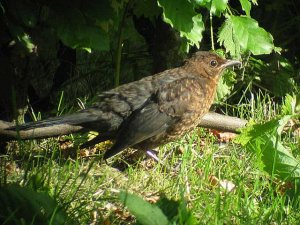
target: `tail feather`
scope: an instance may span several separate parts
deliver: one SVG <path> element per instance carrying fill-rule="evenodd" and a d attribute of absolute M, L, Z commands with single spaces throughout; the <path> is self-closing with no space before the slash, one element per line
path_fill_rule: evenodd
<path fill-rule="evenodd" d="M 8 130 L 29 130 L 39 128 L 49 127 L 57 125 L 61 125 L 65 124 L 72 125 L 79 125 L 95 121 L 97 120 L 97 118 L 92 116 L 87 112 L 82 111 L 74 114 L 56 117 L 49 118 L 47 119 L 34 122 L 31 122 L 15 126 L 9 127 Z"/>

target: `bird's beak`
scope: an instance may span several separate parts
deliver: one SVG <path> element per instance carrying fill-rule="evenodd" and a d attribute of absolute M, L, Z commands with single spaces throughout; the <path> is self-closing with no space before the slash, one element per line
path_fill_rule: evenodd
<path fill-rule="evenodd" d="M 236 65 L 241 66 L 242 64 L 240 61 L 236 60 L 227 60 L 222 66 L 222 68 L 226 68 L 231 66 L 235 66 Z"/>

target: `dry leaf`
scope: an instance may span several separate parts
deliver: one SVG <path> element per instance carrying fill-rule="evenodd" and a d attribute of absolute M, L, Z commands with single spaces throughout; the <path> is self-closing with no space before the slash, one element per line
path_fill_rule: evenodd
<path fill-rule="evenodd" d="M 219 142 L 224 142 L 226 143 L 234 139 L 237 135 L 236 133 L 227 132 L 223 132 L 216 130 L 212 129 L 211 132 L 212 134 L 218 138 Z"/>
<path fill-rule="evenodd" d="M 209 180 L 211 185 L 213 186 L 217 186 L 219 183 L 219 179 L 215 176 L 211 175 L 213 176 L 209 176 Z"/>

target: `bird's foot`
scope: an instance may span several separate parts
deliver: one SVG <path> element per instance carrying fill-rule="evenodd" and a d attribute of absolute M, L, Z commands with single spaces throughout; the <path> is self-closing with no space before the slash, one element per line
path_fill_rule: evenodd
<path fill-rule="evenodd" d="M 155 160 L 155 161 L 160 163 L 161 160 L 157 157 L 158 151 L 154 150 L 147 150 L 146 153 L 146 155 Z"/>

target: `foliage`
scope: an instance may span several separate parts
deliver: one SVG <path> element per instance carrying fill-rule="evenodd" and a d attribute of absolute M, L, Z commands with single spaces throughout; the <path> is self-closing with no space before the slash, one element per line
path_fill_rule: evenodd
<path fill-rule="evenodd" d="M 45 192 L 38 193 L 30 188 L 26 188 L 15 185 L 9 185 L 5 187 L 0 187 L 0 208 L 1 206 L 0 218 L 1 224 L 64 224 L 67 219 L 67 215 L 65 211 L 58 205 L 58 203 Z"/>
<path fill-rule="evenodd" d="M 4 38 L 0 40 L 0 45 L 16 45 L 22 48 L 25 53 L 34 56 L 47 54 L 44 49 L 55 49 L 56 43 L 62 41 L 65 45 L 78 50 L 110 52 L 105 56 L 112 55 L 115 85 L 119 85 L 123 79 L 120 75 L 122 71 L 121 65 L 124 61 L 124 55 L 145 49 L 145 44 L 154 47 L 144 34 L 147 44 L 141 35 L 136 23 L 137 18 L 148 19 L 152 26 L 156 26 L 157 20 L 161 17 L 168 24 L 178 32 L 181 38 L 175 45 L 181 45 L 181 50 L 187 51 L 195 45 L 198 49 L 206 31 L 210 29 L 211 46 L 203 46 L 207 48 L 224 47 L 225 51 L 232 56 L 240 59 L 242 56 L 270 54 L 274 49 L 277 53 L 280 49 L 274 46 L 272 34 L 260 26 L 258 21 L 251 17 L 254 6 L 258 5 L 257 1 L 240 0 L 238 5 L 225 0 L 208 0 L 202 1 L 196 0 L 192 1 L 184 0 L 177 1 L 167 0 L 152 1 L 148 0 L 139 1 L 133 0 L 106 0 L 102 1 L 92 0 L 87 3 L 81 0 L 71 1 L 52 1 L 48 3 L 43 1 L 21 0 L 23 1 L 2 1 L 2 21 L 7 30 L 0 31 Z M 228 81 L 226 77 L 220 81 L 221 84 L 218 91 L 218 102 L 227 98 L 232 90 L 240 87 L 235 85 L 238 78 L 232 83 L 232 76 Z M 286 81 L 293 82 L 290 74 L 283 76 L 277 76 L 273 86 L 281 86 L 282 79 Z M 128 68 L 123 66 L 127 78 L 132 76 L 126 72 Z M 210 25 L 207 22 L 208 13 L 210 17 Z M 217 21 L 218 25 L 213 25 L 213 19 Z M 214 42 L 216 35 L 218 44 Z M 279 93 L 280 97 L 287 93 Z M 245 89 L 246 82 L 242 81 Z M 215 29 L 220 31 L 214 34 Z M 279 88 L 274 88 L 276 93 Z M 262 7 L 267 7 L 262 3 Z"/>
<path fill-rule="evenodd" d="M 161 198 L 157 203 L 153 205 L 134 194 L 131 194 L 127 192 L 122 191 L 119 195 L 120 199 L 123 203 L 137 219 L 137 224 L 146 225 L 166 225 L 170 224 L 187 225 L 193 225 L 198 223 L 191 213 L 187 208 L 185 200 L 178 201 L 170 200 L 165 197 Z"/>
<path fill-rule="evenodd" d="M 109 50 L 110 35 L 110 30 L 117 29 L 118 24 L 122 22 L 122 8 L 128 3 L 125 1 L 116 1 L 108 0 L 102 1 L 92 0 L 87 3 L 79 0 L 75 1 L 53 1 L 50 3 L 39 1 L 22 0 L 17 2 L 13 1 L 5 1 L 1 3 L 3 10 L 3 18 L 15 41 L 21 44 L 31 52 L 36 45 L 34 40 L 30 36 L 29 29 L 38 28 L 40 22 L 51 31 L 51 36 L 62 41 L 68 46 L 78 49 L 84 49 L 88 51 L 95 50 Z M 218 16 L 223 15 L 227 18 L 221 27 L 218 39 L 221 44 L 224 44 L 225 49 L 233 55 L 237 52 L 240 54 L 239 47 L 243 51 L 251 51 L 254 55 L 265 54 L 269 54 L 274 48 L 272 36 L 262 28 L 258 26 L 258 22 L 250 17 L 251 2 L 243 0 L 241 3 L 247 16 L 233 15 L 229 9 L 229 4 L 227 0 L 193 1 L 180 0 L 175 2 L 171 0 L 160 0 L 156 3 L 163 9 L 163 15 L 164 21 L 180 32 L 181 36 L 186 38 L 189 45 L 199 47 L 199 44 L 202 39 L 202 34 L 205 29 L 202 16 L 196 9 L 203 7 L 207 8 L 211 14 Z M 132 7 L 137 16 L 144 16 L 152 19 L 158 16 L 159 11 L 158 7 L 154 5 L 153 1 L 137 1 Z"/>
<path fill-rule="evenodd" d="M 296 96 L 292 97 L 288 95 L 286 98 L 285 105 L 283 108 L 283 115 L 262 124 L 249 124 L 236 140 L 237 143 L 239 143 L 255 154 L 257 160 L 262 167 L 263 170 L 267 172 L 273 177 L 278 178 L 284 181 L 295 182 L 300 183 L 300 161 L 293 156 L 293 152 L 297 152 L 299 150 L 297 146 L 294 146 L 294 149 L 288 149 L 284 144 L 282 137 L 284 132 L 284 128 L 291 120 L 295 119 L 299 120 L 299 111 L 294 110 L 300 106 L 295 106 Z"/>
<path fill-rule="evenodd" d="M 195 12 L 194 6 L 191 2 L 183 0 L 177 1 L 176 2 L 168 0 L 159 0 L 158 3 L 163 8 L 163 12 L 164 20 L 173 27 L 180 32 L 181 35 L 189 40 L 189 45 L 196 45 L 199 49 L 199 43 L 202 38 L 202 33 L 204 29 L 204 25 L 202 21 L 202 15 Z"/>
<path fill-rule="evenodd" d="M 219 37 L 218 41 L 222 44 L 224 44 L 225 49 L 232 55 L 236 55 L 240 53 L 240 50 L 245 51 L 249 51 L 255 55 L 266 54 L 270 54 L 274 48 L 273 39 L 270 33 L 269 33 L 262 28 L 258 26 L 257 21 L 253 19 L 246 16 L 229 16 L 225 22 L 219 33 Z"/>

